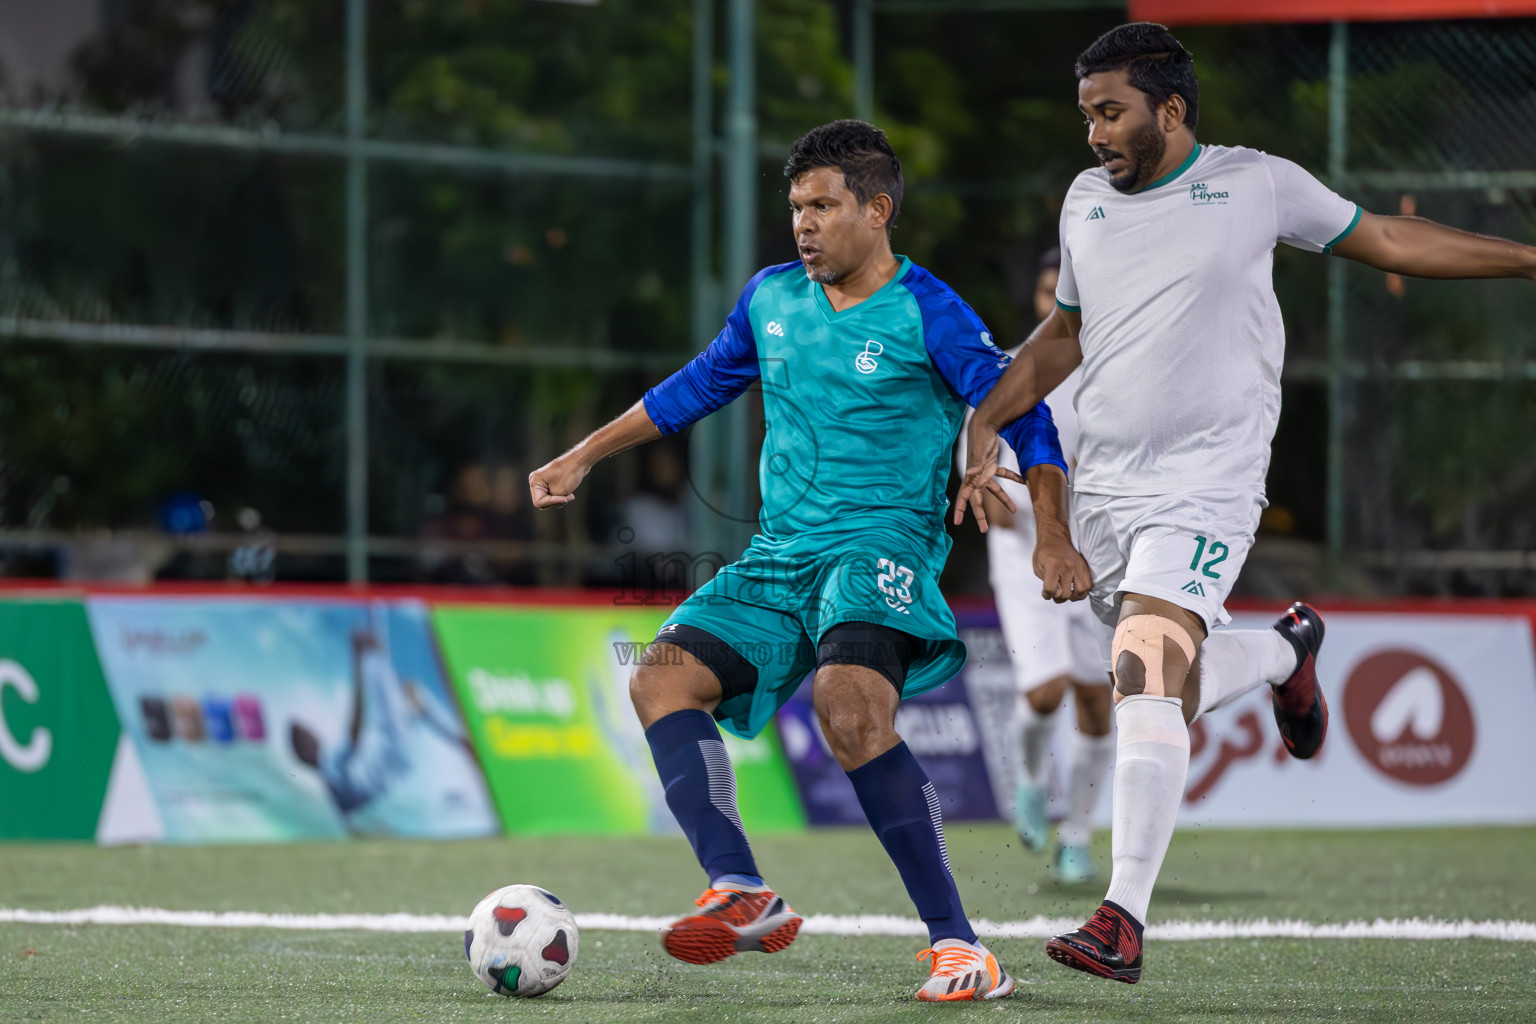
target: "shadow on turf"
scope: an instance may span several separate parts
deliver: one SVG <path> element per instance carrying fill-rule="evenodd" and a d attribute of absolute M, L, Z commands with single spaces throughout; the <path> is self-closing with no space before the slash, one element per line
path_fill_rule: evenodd
<path fill-rule="evenodd" d="M 1167 905 L 1178 904 L 1198 908 L 1204 904 L 1209 904 L 1214 907 L 1220 904 L 1271 901 L 1275 898 L 1273 894 L 1255 891 L 1216 890 L 1175 886 L 1158 886 L 1154 892 L 1153 900 L 1155 904 Z"/>
<path fill-rule="evenodd" d="M 1199 907 L 1205 904 L 1216 906 L 1220 904 L 1260 902 L 1273 899 L 1273 894 L 1258 891 L 1212 890 L 1171 885 L 1156 887 L 1153 897 L 1154 903 L 1165 906 L 1176 905 Z M 1077 883 L 1048 882 L 1037 896 L 1057 896 L 1084 897 L 1096 899 L 1102 897 L 1107 883 L 1103 878 L 1087 882 Z"/>

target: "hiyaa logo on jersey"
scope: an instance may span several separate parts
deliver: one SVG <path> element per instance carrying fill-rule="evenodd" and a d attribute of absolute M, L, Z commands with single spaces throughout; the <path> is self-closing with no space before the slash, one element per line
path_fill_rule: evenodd
<path fill-rule="evenodd" d="M 1191 202 L 1195 205 L 1226 205 L 1230 196 L 1227 191 L 1212 191 L 1206 182 L 1194 183 L 1189 186 Z"/>
<path fill-rule="evenodd" d="M 878 367 L 878 363 L 874 357 L 883 354 L 883 344 L 874 340 L 867 340 L 865 350 L 856 356 L 854 362 L 858 371 L 865 374 L 873 373 Z"/>
<path fill-rule="evenodd" d="M 1102 206 L 1094 206 L 1085 218 L 1086 221 L 1102 220 L 1107 219 Z"/>
<path fill-rule="evenodd" d="M 781 323 L 777 321 L 769 321 L 765 327 L 766 332 L 776 337 L 783 337 L 785 333 L 784 329 Z"/>

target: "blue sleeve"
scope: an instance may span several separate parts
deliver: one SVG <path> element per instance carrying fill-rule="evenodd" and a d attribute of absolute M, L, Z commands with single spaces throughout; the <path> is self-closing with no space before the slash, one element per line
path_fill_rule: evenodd
<path fill-rule="evenodd" d="M 972 407 L 980 405 L 1012 360 L 993 343 L 990 333 L 974 311 L 945 286 L 923 272 L 921 277 L 909 285 L 922 311 L 926 346 L 933 363 L 955 393 Z M 1036 465 L 1051 464 L 1067 470 L 1058 434 L 1048 406 L 1042 401 L 1022 417 L 1004 426 L 999 434 L 1017 454 L 1021 473 Z"/>
<path fill-rule="evenodd" d="M 1064 473 L 1068 472 L 1055 424 L 1048 406 L 1042 401 L 1023 416 L 1004 426 L 999 433 L 1017 455 L 1021 474 L 1034 466 L 1047 464 L 1058 466 Z"/>
<path fill-rule="evenodd" d="M 750 304 L 762 280 L 783 267 L 768 267 L 756 274 L 744 289 L 721 332 L 707 348 L 679 370 L 644 394 L 643 401 L 647 413 L 663 434 L 674 434 L 729 403 L 749 388 L 760 376 L 757 348 L 749 314 Z"/>

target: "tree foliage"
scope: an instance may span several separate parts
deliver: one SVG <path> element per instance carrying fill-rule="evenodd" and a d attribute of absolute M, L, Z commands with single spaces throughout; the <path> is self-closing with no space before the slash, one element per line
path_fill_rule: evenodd
<path fill-rule="evenodd" d="M 0 316 L 336 335 L 346 331 L 345 160 L 339 155 L 278 155 L 0 130 Z M 689 353 L 692 310 L 691 181 L 530 173 L 378 160 L 366 179 L 369 333 L 426 345 L 461 342 L 584 353 Z M 225 507 L 256 505 L 282 530 L 340 528 L 341 360 L 70 349 L 14 340 L 0 344 L 0 525 L 72 529 L 149 525 L 163 496 L 189 488 Z M 895 245 L 957 286 L 1003 339 L 1025 333 L 1036 257 L 1054 242 L 1061 193 L 1089 160 L 1070 67 L 1075 53 L 1116 20 L 1110 11 L 883 14 L 876 21 L 876 116 L 903 157 L 909 184 Z M 506 0 L 401 0 L 368 4 L 366 134 L 384 142 L 460 146 L 495 153 L 615 158 L 685 169 L 692 165 L 692 0 L 605 0 L 593 6 Z M 344 0 L 122 0 L 81 32 L 61 74 L 45 87 L 0 69 L 6 105 L 335 137 L 347 129 Z M 1487 385 L 1353 389 L 1351 529 L 1367 547 L 1523 543 L 1510 511 L 1533 495 L 1526 414 L 1523 392 Z M 1349 68 L 1350 166 L 1367 170 L 1522 169 L 1536 156 L 1536 27 L 1509 24 L 1355 27 Z M 398 364 L 370 374 L 374 530 L 409 534 L 465 458 L 529 459 L 631 402 L 651 374 Z M 1328 156 L 1327 26 L 1187 29 L 1202 83 L 1201 139 L 1263 148 L 1325 173 Z M 852 113 L 851 4 L 826 0 L 758 0 L 755 105 L 761 143 L 759 258 L 791 258 L 779 165 L 791 139 L 816 123 Z M 1350 272 L 1349 357 L 1374 367 L 1402 357 L 1529 359 L 1533 300 L 1509 286 L 1411 285 L 1395 294 L 1371 271 Z M 1282 250 L 1275 264 L 1293 359 L 1326 357 L 1325 260 Z M 1461 225 L 1531 239 L 1535 203 L 1528 193 L 1484 191 L 1419 197 L 1427 213 Z M 1317 451 L 1280 448 L 1272 481 L 1307 536 L 1322 535 L 1322 490 Z M 719 133 L 729 76 L 723 8 L 716 13 L 711 95 Z M 1360 187 L 1356 198 L 1393 213 L 1400 193 Z M 1321 441 L 1323 424 L 1283 424 L 1282 437 Z M 1464 408 L 1472 437 L 1442 425 Z"/>

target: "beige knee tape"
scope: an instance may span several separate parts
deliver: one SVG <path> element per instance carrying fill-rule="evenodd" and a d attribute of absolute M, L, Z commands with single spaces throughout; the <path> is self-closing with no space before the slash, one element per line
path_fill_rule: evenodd
<path fill-rule="evenodd" d="M 1121 651 L 1135 655 L 1143 663 L 1145 674 L 1145 687 L 1142 692 L 1147 696 L 1166 697 L 1166 688 L 1163 666 L 1164 658 L 1164 638 L 1170 639 L 1185 655 L 1188 664 L 1192 665 L 1195 658 L 1195 647 L 1183 628 L 1171 620 L 1157 615 L 1143 614 L 1126 617 L 1118 623 L 1112 643 L 1112 665 L 1117 665 Z"/>

